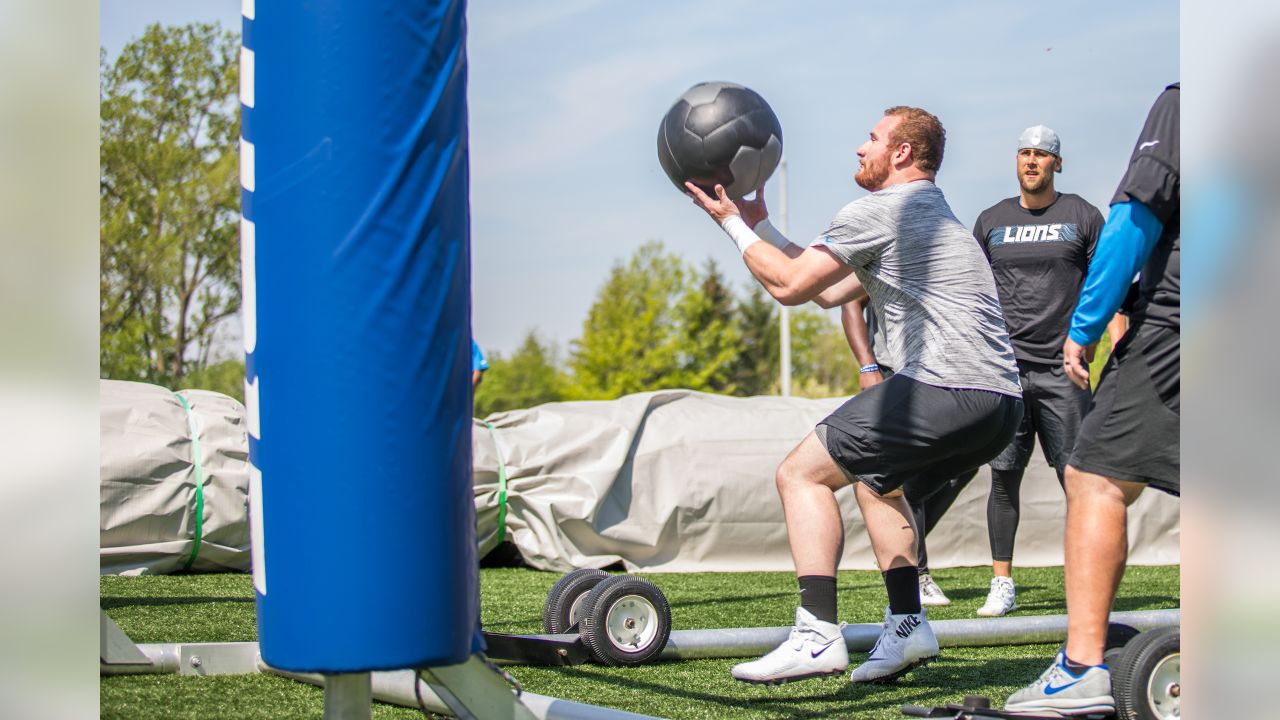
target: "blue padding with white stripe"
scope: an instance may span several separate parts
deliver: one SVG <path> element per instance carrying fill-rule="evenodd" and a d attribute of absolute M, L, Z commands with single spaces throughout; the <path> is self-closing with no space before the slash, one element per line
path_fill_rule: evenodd
<path fill-rule="evenodd" d="M 243 104 L 253 161 L 243 194 L 245 219 L 252 228 L 251 267 L 245 267 L 248 393 L 251 462 L 262 477 L 252 505 L 262 525 L 254 530 L 259 641 L 264 661 L 292 671 L 349 672 L 457 663 L 469 656 L 479 616 L 471 473 L 470 289 L 464 2 L 420 0 L 319 0 L 314 2 L 246 3 L 245 35 L 253 41 L 252 107 Z"/>

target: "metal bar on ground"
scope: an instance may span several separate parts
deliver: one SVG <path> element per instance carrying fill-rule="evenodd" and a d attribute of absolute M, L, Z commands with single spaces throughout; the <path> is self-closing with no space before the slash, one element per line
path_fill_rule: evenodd
<path fill-rule="evenodd" d="M 418 682 L 415 672 L 411 670 L 372 672 L 372 693 L 375 700 L 407 707 L 420 707 L 415 692 L 415 683 L 422 697 L 422 705 L 430 712 L 447 715 L 455 715 L 452 708 L 430 683 Z M 653 717 L 545 696 L 523 691 L 518 697 L 521 704 L 537 720 L 655 720 Z M 264 663 L 260 665 L 262 671 L 317 685 L 323 685 L 324 677 L 318 674 L 289 672 L 270 667 Z M 488 716 L 483 720 L 501 720 L 496 716 Z"/>
<path fill-rule="evenodd" d="M 939 620 L 930 622 L 941 647 L 958 647 L 1056 643 L 1066 640 L 1067 615 L 1037 615 L 1030 616 L 976 619 Z M 749 657 L 767 653 L 787 639 L 790 627 L 764 627 L 703 630 L 673 631 L 659 659 L 668 660 Z M 1112 614 L 1111 621 L 1130 625 L 1140 630 L 1180 624 L 1180 609 L 1120 612 Z M 853 624 L 845 627 L 843 633 L 849 649 L 856 652 L 868 652 L 880 634 L 881 624 Z"/>
<path fill-rule="evenodd" d="M 145 664 L 102 665 L 101 674 L 177 673 L 206 675 L 255 672 L 257 668 L 257 643 L 239 643 L 140 644 L 136 647 L 150 660 Z M 939 620 L 931 623 L 941 647 L 959 647 L 1057 643 L 1066 639 L 1067 615 L 1029 615 L 998 618 Z M 746 657 L 767 653 L 787 638 L 790 627 L 760 627 L 673 631 L 660 657 L 664 660 Z M 1161 610 L 1116 612 L 1112 614 L 1111 621 L 1132 626 L 1139 630 L 1179 625 L 1180 609 Z M 877 624 L 855 624 L 844 627 L 844 638 L 851 651 L 864 652 L 870 649 L 879 635 L 881 626 Z M 536 639 L 571 642 L 579 637 L 573 634 L 527 636 Z M 375 689 L 379 678 L 389 673 L 375 673 Z M 193 668 L 192 658 L 201 659 Z"/>

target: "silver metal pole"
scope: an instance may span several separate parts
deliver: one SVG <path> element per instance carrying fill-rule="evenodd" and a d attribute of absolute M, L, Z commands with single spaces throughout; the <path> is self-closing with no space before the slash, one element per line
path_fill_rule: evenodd
<path fill-rule="evenodd" d="M 265 671 L 323 684 L 322 676 L 291 673 L 267 667 L 257 655 L 257 643 L 239 643 L 142 644 L 137 647 L 150 661 L 144 665 L 101 665 L 101 675 L 174 673 L 207 675 L 234 674 Z M 930 622 L 942 647 L 960 647 L 1058 643 L 1066 639 L 1067 615 L 1033 615 L 1001 618 L 939 620 Z M 787 638 L 790 627 L 759 627 L 673 631 L 660 658 L 669 660 L 680 659 L 749 657 L 770 651 Z M 1132 626 L 1139 630 L 1179 625 L 1180 609 L 1157 610 L 1116 612 L 1111 615 L 1111 621 Z M 846 643 L 851 651 L 866 651 L 872 647 L 882 628 L 878 623 L 849 624 L 843 631 Z M 395 673 L 378 672 L 373 675 L 374 695 L 382 700 L 382 683 L 401 683 Z M 577 635 L 535 635 L 530 637 L 572 641 Z"/>
<path fill-rule="evenodd" d="M 791 342 L 789 316 L 790 307 L 783 305 L 780 312 L 780 353 L 781 365 L 780 374 L 781 396 L 786 397 L 791 396 L 791 378 L 792 374 L 791 355 Z M 779 216 L 780 222 L 778 228 L 784 236 L 788 235 L 788 194 L 787 161 L 785 156 L 780 160 L 779 171 Z"/>
<path fill-rule="evenodd" d="M 1057 643 L 1066 640 L 1067 615 L 1044 615 L 982 619 L 932 620 L 932 627 L 941 647 L 963 647 Z M 711 658 L 749 657 L 767 653 L 787 639 L 790 627 L 763 627 L 704 630 L 673 631 L 660 657 L 664 660 Z M 1140 630 L 1180 624 L 1180 610 L 1113 612 L 1110 621 L 1133 626 Z M 844 628 L 843 635 L 849 650 L 857 652 L 870 651 L 882 630 L 880 624 L 852 624 Z"/>
<path fill-rule="evenodd" d="M 370 720 L 372 712 L 371 674 L 367 672 L 358 673 L 324 674 L 324 720 Z"/>

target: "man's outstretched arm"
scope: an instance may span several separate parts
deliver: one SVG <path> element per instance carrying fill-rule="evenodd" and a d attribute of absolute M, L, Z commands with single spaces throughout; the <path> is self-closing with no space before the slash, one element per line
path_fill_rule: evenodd
<path fill-rule="evenodd" d="M 695 203 L 717 221 L 738 247 L 748 268 L 768 293 L 781 303 L 790 306 L 799 305 L 814 299 L 827 288 L 848 276 L 852 270 L 824 247 L 809 247 L 794 257 L 762 239 L 744 221 L 736 204 L 726 196 L 722 185 L 715 186 L 716 198 L 712 198 L 691 183 L 685 185 Z"/>

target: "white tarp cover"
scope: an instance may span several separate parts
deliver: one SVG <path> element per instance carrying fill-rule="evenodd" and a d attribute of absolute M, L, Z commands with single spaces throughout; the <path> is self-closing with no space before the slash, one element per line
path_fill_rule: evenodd
<path fill-rule="evenodd" d="M 498 474 L 500 461 L 507 476 L 505 532 L 529 565 L 558 572 L 584 566 L 602 567 L 621 560 L 630 571 L 732 571 L 793 569 L 780 501 L 774 487 L 774 470 L 795 444 L 844 399 L 738 398 L 675 390 L 637 394 L 612 401 L 555 403 L 489 416 L 493 431 L 478 421 L 473 432 L 478 537 L 481 555 L 498 543 Z M 1065 501 L 1056 477 L 1037 450 L 1023 483 L 1021 515 L 1015 561 L 1022 566 L 1061 565 Z M 974 566 L 990 564 L 985 511 L 990 479 L 984 467 L 928 539 L 930 567 Z M 1178 500 L 1157 491 L 1147 491 L 1130 510 L 1130 564 L 1175 564 L 1179 562 Z M 844 569 L 874 569 L 874 557 L 850 488 L 836 493 L 845 521 Z"/>
<path fill-rule="evenodd" d="M 774 471 L 790 449 L 844 399 L 734 398 L 680 390 L 637 394 L 610 401 L 549 403 L 532 409 L 495 414 L 473 424 L 474 485 L 480 555 L 496 546 L 499 535 L 499 465 L 507 477 L 505 535 L 533 567 L 558 571 L 623 562 L 630 571 L 729 571 L 793 569 L 780 502 L 774 487 Z M 249 570 L 247 438 L 242 404 L 208 390 L 173 392 L 154 385 L 103 380 L 101 387 L 101 572 L 115 574 L 168 573 L 186 568 L 200 571 Z M 1064 501 L 1055 477 L 1037 450 L 1024 480 L 1016 562 L 1022 566 L 1061 565 Z M 987 565 L 990 561 L 985 511 L 990 476 L 984 468 L 929 537 L 930 567 Z M 1130 510 L 1131 565 L 1179 563 L 1178 503 L 1162 493 L 1147 491 Z M 850 488 L 836 493 L 845 519 L 846 541 L 842 569 L 873 569 L 874 559 Z M 192 561 L 197 502 L 203 505 L 200 548 Z M 199 479 L 193 458 L 192 423 L 201 455 Z"/>
<path fill-rule="evenodd" d="M 102 380 L 100 384 L 101 471 L 100 482 L 100 573 L 130 575 L 168 573 L 186 569 L 194 571 L 248 571 L 250 564 L 246 501 L 248 496 L 248 454 L 243 405 L 228 396 L 204 390 L 185 390 L 178 393 L 145 383 Z"/>

